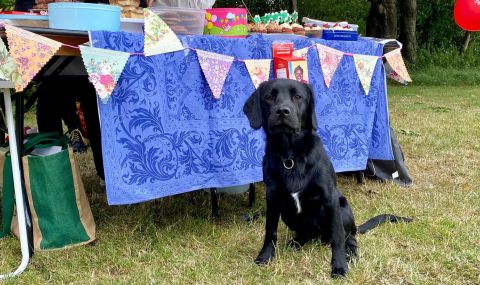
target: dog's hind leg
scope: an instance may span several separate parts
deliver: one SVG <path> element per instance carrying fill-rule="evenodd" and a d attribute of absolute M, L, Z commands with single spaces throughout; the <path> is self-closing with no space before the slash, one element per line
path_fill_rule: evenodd
<path fill-rule="evenodd" d="M 357 242 L 355 235 L 351 235 L 351 234 L 347 236 L 345 243 L 346 255 L 347 261 L 351 261 L 353 258 L 357 258 L 358 257 L 357 248 L 358 247 Z"/>
<path fill-rule="evenodd" d="M 310 240 L 305 233 L 300 232 L 296 232 L 296 237 L 287 242 L 289 243 L 287 245 L 292 248 L 297 250 L 299 249 Z"/>

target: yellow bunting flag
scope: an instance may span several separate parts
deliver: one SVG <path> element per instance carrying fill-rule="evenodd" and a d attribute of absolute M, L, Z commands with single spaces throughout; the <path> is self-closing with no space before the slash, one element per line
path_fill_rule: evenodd
<path fill-rule="evenodd" d="M 18 69 L 21 80 L 16 86 L 16 91 L 18 92 L 23 90 L 47 62 L 49 61 L 62 45 L 61 43 L 22 29 L 9 25 L 5 25 L 5 27 L 10 53 Z"/>
<path fill-rule="evenodd" d="M 379 57 L 377 56 L 364 55 L 354 54 L 353 57 L 354 57 L 355 67 L 361 83 L 366 95 L 368 95 L 371 86 L 371 82 L 374 71 Z"/>
<path fill-rule="evenodd" d="M 256 89 L 262 82 L 270 80 L 269 79 L 271 64 L 271 59 L 260 59 L 258 60 L 244 60 L 244 62 L 246 66 L 254 86 L 255 86 Z"/>

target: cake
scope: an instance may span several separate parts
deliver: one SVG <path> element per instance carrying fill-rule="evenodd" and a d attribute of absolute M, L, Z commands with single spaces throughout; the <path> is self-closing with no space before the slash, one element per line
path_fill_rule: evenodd
<path fill-rule="evenodd" d="M 270 22 L 266 27 L 267 31 L 267 33 L 282 33 L 282 28 L 278 23 L 274 22 Z"/>
<path fill-rule="evenodd" d="M 281 24 L 280 26 L 282 29 L 282 33 L 287 34 L 293 34 L 292 28 L 290 24 L 286 23 Z"/>
<path fill-rule="evenodd" d="M 296 23 L 295 23 L 293 24 L 292 25 L 292 30 L 294 34 L 299 35 L 305 35 L 305 31 L 304 27 Z"/>

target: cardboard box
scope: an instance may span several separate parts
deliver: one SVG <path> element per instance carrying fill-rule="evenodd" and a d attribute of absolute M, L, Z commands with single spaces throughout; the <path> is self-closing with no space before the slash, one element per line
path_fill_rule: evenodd
<path fill-rule="evenodd" d="M 303 83 L 308 83 L 308 65 L 306 59 L 299 57 L 293 56 L 293 43 L 274 43 L 273 46 L 274 72 L 275 78 L 282 78 L 293 79 Z"/>

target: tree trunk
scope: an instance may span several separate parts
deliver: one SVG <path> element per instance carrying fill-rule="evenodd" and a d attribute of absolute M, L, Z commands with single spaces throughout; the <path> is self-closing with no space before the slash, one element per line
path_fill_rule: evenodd
<path fill-rule="evenodd" d="M 468 48 L 470 40 L 471 40 L 471 36 L 472 32 L 468 31 L 465 32 L 465 33 L 463 45 L 462 52 L 465 53 Z"/>
<path fill-rule="evenodd" d="M 384 3 L 386 18 L 385 35 L 384 33 L 383 38 L 389 38 L 396 39 L 397 37 L 397 9 L 396 0 L 385 0 Z"/>
<path fill-rule="evenodd" d="M 401 19 L 401 23 L 400 40 L 403 44 L 403 54 L 406 60 L 411 63 L 416 63 L 416 50 L 417 46 L 416 39 L 416 26 L 417 4 L 416 0 L 400 0 Z"/>
<path fill-rule="evenodd" d="M 290 0 L 290 9 L 293 13 L 293 11 L 298 11 L 297 0 Z"/>
<path fill-rule="evenodd" d="M 397 38 L 397 17 L 396 0 L 370 0 L 371 4 L 369 14 L 367 18 L 367 25 L 366 32 L 367 36 L 381 38 Z"/>

